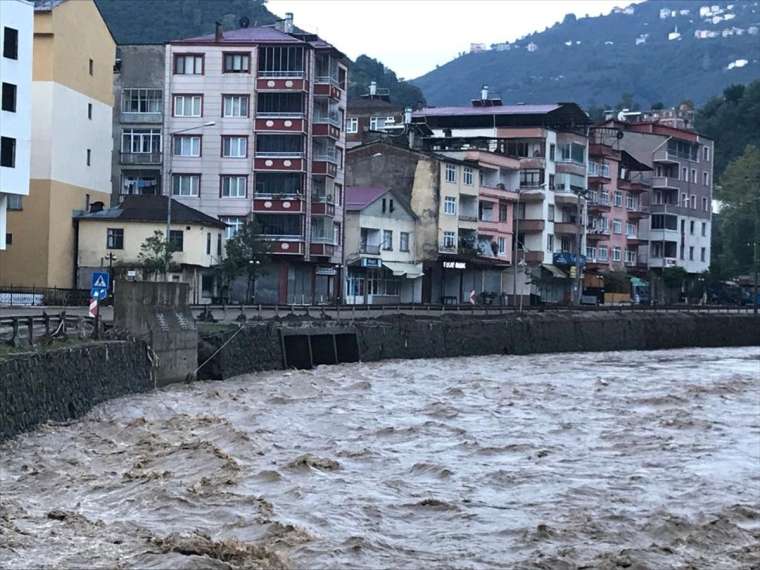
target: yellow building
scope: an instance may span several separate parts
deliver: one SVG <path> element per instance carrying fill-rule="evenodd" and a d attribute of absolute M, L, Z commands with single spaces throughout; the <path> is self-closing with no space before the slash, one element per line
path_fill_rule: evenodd
<path fill-rule="evenodd" d="M 38 0 L 35 5 L 32 85 L 31 98 L 32 120 L 30 186 L 29 196 L 23 198 L 20 209 L 8 211 L 6 232 L 12 235 L 12 244 L 0 253 L 0 285 L 70 288 L 75 286 L 75 235 L 72 217 L 74 210 L 88 209 L 92 202 L 110 202 L 110 180 L 112 145 L 113 67 L 115 56 L 115 43 L 93 0 Z"/>
<path fill-rule="evenodd" d="M 168 198 L 164 196 L 129 196 L 119 206 L 101 209 L 98 204 L 88 212 L 79 212 L 74 217 L 77 239 L 77 286 L 81 289 L 90 289 L 93 272 L 108 270 L 117 275 L 137 279 L 164 279 L 163 275 L 147 275 L 143 270 L 139 256 L 142 244 L 158 230 L 165 236 Z M 226 224 L 199 211 L 172 200 L 170 242 L 175 248 L 168 280 L 190 283 L 189 303 L 210 303 L 215 290 L 214 278 L 209 269 L 221 263 L 224 249 L 223 240 Z"/>

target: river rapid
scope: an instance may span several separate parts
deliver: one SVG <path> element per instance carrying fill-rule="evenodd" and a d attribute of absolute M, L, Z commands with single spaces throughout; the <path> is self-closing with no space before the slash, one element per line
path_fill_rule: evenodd
<path fill-rule="evenodd" d="M 261 373 L 227 381 L 183 385 L 103 403 L 80 421 L 49 426 L 0 445 L 0 568 L 404 568 L 647 569 L 760 568 L 760 348 L 658 351 L 478 357 L 339 365 L 304 371 Z"/>

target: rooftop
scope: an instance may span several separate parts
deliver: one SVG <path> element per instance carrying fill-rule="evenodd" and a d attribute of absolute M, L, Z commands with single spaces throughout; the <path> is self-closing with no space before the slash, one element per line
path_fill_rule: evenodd
<path fill-rule="evenodd" d="M 74 217 L 81 221 L 116 220 L 127 222 L 156 222 L 165 223 L 167 218 L 167 209 L 168 199 L 164 196 L 129 196 L 118 206 L 94 212 L 82 212 Z M 171 209 L 172 222 L 178 224 L 191 224 L 223 228 L 227 225 L 219 220 L 172 199 Z"/>
<path fill-rule="evenodd" d="M 346 211 L 360 211 L 373 202 L 388 191 L 385 187 L 347 187 L 345 190 L 345 207 Z"/>
<path fill-rule="evenodd" d="M 561 108 L 560 104 L 545 104 L 541 105 L 510 105 L 477 107 L 467 106 L 431 107 L 422 109 L 413 113 L 413 117 L 458 116 L 506 115 L 535 114 L 546 114 Z"/>
<path fill-rule="evenodd" d="M 176 40 L 172 43 L 184 44 L 189 43 L 253 44 L 267 43 L 268 44 L 278 43 L 297 44 L 304 44 L 304 41 L 292 35 L 280 31 L 272 27 L 250 27 L 231 30 L 224 30 L 221 41 L 217 42 L 213 33 L 195 37 Z"/>

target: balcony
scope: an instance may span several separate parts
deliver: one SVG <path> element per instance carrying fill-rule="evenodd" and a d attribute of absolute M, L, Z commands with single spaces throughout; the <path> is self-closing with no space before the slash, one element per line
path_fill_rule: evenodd
<path fill-rule="evenodd" d="M 333 159 L 326 158 L 322 155 L 315 156 L 312 162 L 312 175 L 319 176 L 327 176 L 333 178 L 337 177 L 337 165 Z"/>
<path fill-rule="evenodd" d="M 582 227 L 580 224 L 569 222 L 554 222 L 554 233 L 557 234 L 572 235 L 576 235 L 582 231 Z"/>
<path fill-rule="evenodd" d="M 316 194 L 312 196 L 311 211 L 312 215 L 316 215 L 333 217 L 335 214 L 335 206 L 333 196 L 321 194 Z"/>
<path fill-rule="evenodd" d="M 545 220 L 541 219 L 520 219 L 516 221 L 516 229 L 518 232 L 531 233 L 539 233 L 544 231 L 545 227 Z"/>
<path fill-rule="evenodd" d="M 567 190 L 561 189 L 557 189 L 554 196 L 555 198 L 555 203 L 560 204 L 577 204 L 578 200 L 578 195 L 574 192 Z"/>
<path fill-rule="evenodd" d="M 318 256 L 324 256 L 331 257 L 335 252 L 336 245 L 333 236 L 316 235 L 312 235 L 309 250 L 311 255 Z"/>
<path fill-rule="evenodd" d="M 640 181 L 631 181 L 620 179 L 618 181 L 618 189 L 626 191 L 632 193 L 640 193 L 649 190 L 651 186 Z"/>
<path fill-rule="evenodd" d="M 633 208 L 627 208 L 627 215 L 628 219 L 635 220 L 639 220 L 649 215 L 650 214 L 639 207 L 635 207 Z"/>
<path fill-rule="evenodd" d="M 477 215 L 471 214 L 459 214 L 458 218 L 460 222 L 464 222 L 466 224 L 473 224 L 478 222 L 478 218 Z"/>
<path fill-rule="evenodd" d="M 593 199 L 588 201 L 587 207 L 589 212 L 596 211 L 609 211 L 611 207 L 610 204 L 609 199 L 603 199 L 599 198 L 597 199 Z"/>
<path fill-rule="evenodd" d="M 661 176 L 655 176 L 651 178 L 652 188 L 665 188 L 674 189 L 678 190 L 682 188 L 683 184 L 678 178 Z"/>
<path fill-rule="evenodd" d="M 303 236 L 299 235 L 262 235 L 261 238 L 270 243 L 270 253 L 276 255 L 303 255 L 305 250 L 304 245 Z"/>
<path fill-rule="evenodd" d="M 380 255 L 381 248 L 381 244 L 374 244 L 362 243 L 360 246 L 360 253 L 370 255 Z"/>
<path fill-rule="evenodd" d="M 277 196 L 263 197 L 255 195 L 252 208 L 254 213 L 300 214 L 304 212 L 304 205 L 302 200 L 298 198 Z"/>
<path fill-rule="evenodd" d="M 545 159 L 542 155 L 528 158 L 524 157 L 519 158 L 520 169 L 545 169 Z"/>
<path fill-rule="evenodd" d="M 336 141 L 339 140 L 340 136 L 341 130 L 339 125 L 324 123 L 314 123 L 312 126 L 312 135 L 315 137 L 328 137 Z"/>
<path fill-rule="evenodd" d="M 256 171 L 302 172 L 304 169 L 304 162 L 301 157 L 303 153 L 291 153 L 293 158 L 286 158 L 281 156 L 286 153 L 261 153 L 257 152 L 254 161 L 254 168 Z"/>
<path fill-rule="evenodd" d="M 587 230 L 586 235 L 587 241 L 602 241 L 610 239 L 610 233 L 609 228 L 592 228 Z"/>
<path fill-rule="evenodd" d="M 337 82 L 330 78 L 325 78 L 319 77 L 315 80 L 314 91 L 315 96 L 329 97 L 335 100 L 340 100 L 342 96 L 343 91 L 337 84 Z"/>
<path fill-rule="evenodd" d="M 125 124 L 161 124 L 163 121 L 163 112 L 160 111 L 156 112 L 128 112 L 120 111 L 119 118 L 120 123 Z"/>
<path fill-rule="evenodd" d="M 121 164 L 134 165 L 160 165 L 162 162 L 162 152 L 142 153 L 136 153 L 122 152 L 120 155 L 120 160 Z"/>
<path fill-rule="evenodd" d="M 586 165 L 583 163 L 579 163 L 571 161 L 557 161 L 556 166 L 556 173 L 573 174 L 579 176 L 586 176 Z"/>
<path fill-rule="evenodd" d="M 538 251 L 518 250 L 518 260 L 523 260 L 529 264 L 540 264 L 544 262 L 544 251 Z"/>
<path fill-rule="evenodd" d="M 666 145 L 665 147 L 661 148 L 654 152 L 653 159 L 654 162 L 666 164 L 679 164 L 679 158 L 676 154 L 668 152 Z"/>
<path fill-rule="evenodd" d="M 283 117 L 281 114 L 276 117 L 268 113 L 257 113 L 255 121 L 255 131 L 264 131 L 292 133 L 300 133 L 304 132 L 306 123 L 302 115 L 295 115 L 292 117 Z"/>
<path fill-rule="evenodd" d="M 543 201 L 545 197 L 544 184 L 539 184 L 537 185 L 521 185 L 519 195 L 519 200 L 529 202 L 538 201 Z"/>
<path fill-rule="evenodd" d="M 256 83 L 256 87 L 257 91 L 288 91 L 297 92 L 308 91 L 308 80 L 303 78 L 304 71 L 285 71 L 277 72 L 277 71 L 263 72 L 259 71 Z M 286 74 L 285 76 L 275 74 Z"/>
<path fill-rule="evenodd" d="M 626 238 L 628 244 L 631 245 L 636 246 L 647 243 L 647 240 L 643 239 L 642 239 L 637 235 L 627 235 Z"/>

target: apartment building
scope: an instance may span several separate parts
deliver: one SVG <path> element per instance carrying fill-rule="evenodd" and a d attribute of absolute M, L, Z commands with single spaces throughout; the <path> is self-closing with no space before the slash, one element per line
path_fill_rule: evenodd
<path fill-rule="evenodd" d="M 588 176 L 589 193 L 587 206 L 588 212 L 586 236 L 587 242 L 585 254 L 589 277 L 609 271 L 625 271 L 635 274 L 639 268 L 638 250 L 647 240 L 641 236 L 640 222 L 648 216 L 648 209 L 641 198 L 650 188 L 637 177 L 651 169 L 628 153 L 615 148 L 619 144 L 617 129 L 594 128 L 591 132 L 589 151 Z M 604 287 L 588 278 L 585 284 L 591 287 Z"/>
<path fill-rule="evenodd" d="M 21 210 L 23 198 L 29 194 L 29 184 L 31 149 L 31 101 L 34 4 L 25 0 L 9 0 L 0 6 L 0 79 L 2 90 L 0 110 L 0 251 L 13 244 L 13 234 L 7 230 L 7 210 Z"/>
<path fill-rule="evenodd" d="M 303 303 L 333 302 L 340 294 L 343 224 L 343 186 L 347 61 L 343 54 L 316 35 L 295 31 L 290 16 L 277 27 L 250 27 L 225 31 L 218 25 L 214 34 L 176 41 L 166 45 L 164 91 L 165 136 L 163 177 L 170 181 L 168 190 L 175 199 L 222 221 L 228 225 L 227 239 L 254 215 L 264 238 L 270 242 L 273 263 L 264 269 L 256 287 L 258 302 Z"/>
<path fill-rule="evenodd" d="M 512 263 L 513 218 L 517 195 L 515 191 L 519 183 L 518 164 L 516 160 L 477 149 L 459 150 L 447 149 L 439 151 L 417 149 L 387 141 L 377 141 L 348 149 L 347 180 L 349 185 L 366 188 L 380 187 L 388 189 L 407 202 L 418 220 L 413 248 L 417 263 L 423 263 L 422 302 L 460 303 L 469 301 L 473 292 L 481 300 L 501 302 L 504 292 L 504 272 Z"/>
<path fill-rule="evenodd" d="M 518 245 L 518 256 L 510 271 L 504 272 L 504 290 L 521 297 L 536 296 L 547 302 L 569 301 L 573 282 L 570 277 L 577 253 L 585 251 L 584 224 L 584 200 L 579 203 L 578 192 L 587 189 L 588 117 L 577 105 L 570 103 L 547 105 L 503 105 L 499 98 L 490 97 L 485 86 L 479 99 L 474 99 L 471 106 L 430 108 L 413 113 L 413 125 L 428 132 L 418 144 L 440 152 L 450 149 L 477 149 L 513 160 L 518 179 L 514 189 L 517 202 L 515 228 Z"/>
<path fill-rule="evenodd" d="M 112 86 L 115 44 L 93 0 L 37 0 L 34 10 L 34 39 L 32 65 L 31 104 L 32 114 L 29 194 L 21 203 L 21 209 L 8 212 L 6 232 L 12 235 L 12 244 L 0 253 L 0 285 L 72 288 L 75 284 L 75 235 L 72 219 L 73 210 L 88 209 L 91 203 L 109 201 L 112 142 Z"/>
<path fill-rule="evenodd" d="M 416 227 L 417 217 L 403 198 L 384 188 L 347 187 L 345 202 L 345 246 L 346 280 L 344 300 L 350 304 L 413 303 L 422 301 L 422 286 L 423 264 L 416 259 Z"/>
<path fill-rule="evenodd" d="M 138 279 L 165 278 L 160 276 L 146 274 L 140 257 L 141 247 L 156 231 L 165 232 L 168 203 L 167 196 L 128 196 L 119 204 L 113 207 L 91 206 L 90 211 L 77 212 L 74 217 L 77 236 L 77 288 L 89 289 L 93 272 L 106 270 L 123 277 Z M 226 226 L 218 220 L 173 200 L 172 207 L 172 217 L 182 229 L 172 230 L 169 238 L 174 250 L 168 280 L 189 283 L 189 303 L 210 303 L 216 295 L 213 281 L 207 274 L 209 269 L 221 262 L 223 236 Z"/>
<path fill-rule="evenodd" d="M 388 134 L 403 136 L 404 124 L 404 107 L 390 101 L 390 90 L 383 88 L 378 88 L 376 82 L 372 81 L 366 93 L 348 103 L 346 125 L 346 144 L 348 148 L 376 140 Z"/>
<path fill-rule="evenodd" d="M 619 142 L 621 148 L 652 169 L 641 173 L 636 178 L 652 189 L 642 195 L 642 206 L 648 208 L 650 216 L 642 219 L 639 228 L 641 237 L 648 240 L 648 244 L 639 246 L 638 259 L 643 267 L 658 272 L 669 267 L 683 267 L 688 273 L 696 274 L 708 270 L 710 262 L 711 210 L 713 190 L 713 168 L 714 142 L 694 131 L 676 128 L 654 122 L 631 123 L 612 121 L 605 124 L 624 133 Z"/>

